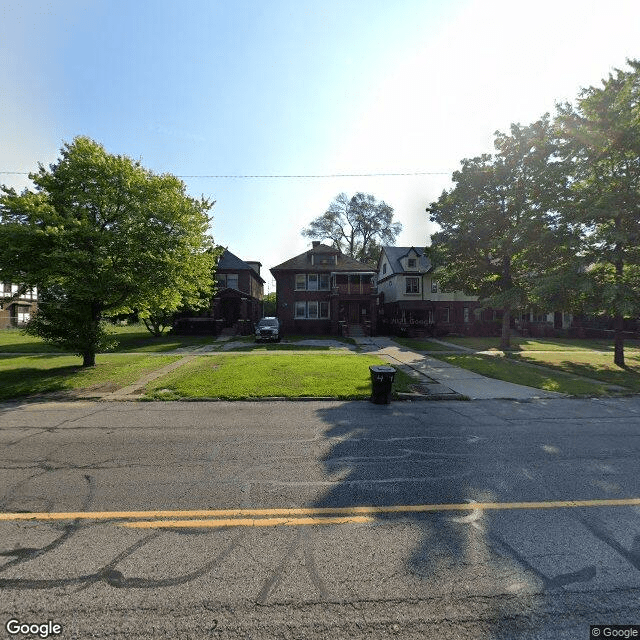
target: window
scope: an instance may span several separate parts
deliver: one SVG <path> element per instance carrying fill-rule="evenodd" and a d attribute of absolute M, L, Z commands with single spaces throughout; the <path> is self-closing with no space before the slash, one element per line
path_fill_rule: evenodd
<path fill-rule="evenodd" d="M 406 277 L 406 294 L 414 294 L 419 293 L 419 278 L 415 277 Z"/>
<path fill-rule="evenodd" d="M 329 319 L 329 301 L 299 301 L 295 303 L 295 318 L 300 319 Z"/>
<path fill-rule="evenodd" d="M 227 287 L 230 288 L 238 289 L 238 274 L 227 274 Z"/>
<path fill-rule="evenodd" d="M 385 262 L 382 267 L 382 271 L 383 275 L 386 274 L 387 270 L 387 265 Z"/>
<path fill-rule="evenodd" d="M 226 274 L 219 274 L 216 276 L 216 280 L 219 288 L 226 288 Z"/>
<path fill-rule="evenodd" d="M 464 307 L 463 310 L 463 317 L 464 323 L 469 323 L 469 309 L 468 307 Z"/>
<path fill-rule="evenodd" d="M 316 274 L 308 274 L 307 277 L 307 289 L 313 291 L 317 291 L 318 289 L 318 275 Z"/>
<path fill-rule="evenodd" d="M 441 310 L 441 314 L 442 322 L 445 323 L 449 323 L 450 321 L 450 311 L 449 307 L 446 307 Z"/>
<path fill-rule="evenodd" d="M 408 268 L 416 268 L 416 259 L 414 258 L 409 258 L 408 261 Z"/>
<path fill-rule="evenodd" d="M 295 286 L 295 290 L 306 290 L 306 274 L 297 274 L 296 277 Z"/>
<path fill-rule="evenodd" d="M 330 288 L 330 278 L 329 274 L 319 274 L 319 289 L 322 290 L 329 290 Z"/>
<path fill-rule="evenodd" d="M 437 281 L 432 279 L 431 284 L 431 293 L 437 293 L 438 289 L 438 283 Z"/>
<path fill-rule="evenodd" d="M 29 314 L 30 308 L 27 306 L 17 306 L 17 324 L 26 324 L 30 319 L 30 312 Z"/>

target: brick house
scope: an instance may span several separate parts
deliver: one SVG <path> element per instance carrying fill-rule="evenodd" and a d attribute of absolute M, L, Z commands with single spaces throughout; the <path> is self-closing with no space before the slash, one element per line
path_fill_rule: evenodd
<path fill-rule="evenodd" d="M 437 328 L 450 332 L 466 333 L 480 312 L 480 304 L 477 297 L 465 295 L 462 291 L 443 292 L 440 287 L 432 264 L 424 250 L 413 247 L 403 247 L 383 246 L 378 263 L 377 286 L 380 300 L 379 309 L 379 321 L 384 330 L 393 333 L 419 333 Z"/>
<path fill-rule="evenodd" d="M 212 301 L 211 310 L 212 317 L 220 323 L 223 328 L 236 327 L 242 334 L 247 332 L 245 325 L 250 325 L 247 329 L 252 330 L 255 323 L 262 317 L 263 305 L 263 293 L 265 280 L 260 275 L 261 263 L 256 261 L 243 261 L 226 248 L 219 260 L 216 272 L 216 278 L 218 290 Z"/>
<path fill-rule="evenodd" d="M 37 308 L 37 288 L 22 291 L 18 285 L 10 283 L 0 283 L 0 329 L 23 326 L 31 319 Z"/>
<path fill-rule="evenodd" d="M 276 282 L 276 315 L 282 321 L 284 333 L 348 335 L 361 333 L 369 334 L 375 329 L 376 293 L 374 282 L 375 269 L 344 254 L 332 247 L 313 241 L 311 249 L 270 269 Z"/>
<path fill-rule="evenodd" d="M 232 333 L 248 334 L 252 332 L 254 324 L 262 317 L 263 307 L 263 289 L 265 281 L 260 274 L 261 263 L 256 261 L 244 261 L 225 248 L 219 259 L 215 275 L 217 290 L 208 309 L 195 315 L 185 314 L 175 320 L 173 330 L 177 333 L 218 334 L 225 329 Z"/>

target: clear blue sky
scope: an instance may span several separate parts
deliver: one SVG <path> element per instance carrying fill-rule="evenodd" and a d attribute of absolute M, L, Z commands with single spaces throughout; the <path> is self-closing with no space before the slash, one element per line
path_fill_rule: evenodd
<path fill-rule="evenodd" d="M 263 271 L 305 250 L 308 243 L 299 232 L 341 192 L 367 191 L 391 204 L 405 229 L 397 244 L 424 246 L 433 230 L 423 209 L 449 185 L 449 176 L 463 158 L 491 151 L 494 130 L 506 130 L 511 122 L 530 123 L 560 101 L 573 100 L 581 87 L 595 84 L 628 57 L 640 57 L 640 2 L 630 1 L 382 0 L 254 0 L 99 0 L 7 1 L 0 8 L 0 171 L 30 171 L 56 159 L 63 142 L 85 134 L 102 143 L 108 151 L 140 159 L 147 168 L 180 176 L 432 172 L 430 176 L 302 179 L 184 178 L 191 195 L 214 198 L 212 233 L 215 239 L 243 259 L 262 261 Z M 0 182 L 20 188 L 30 185 L 27 176 L 0 174 Z"/>

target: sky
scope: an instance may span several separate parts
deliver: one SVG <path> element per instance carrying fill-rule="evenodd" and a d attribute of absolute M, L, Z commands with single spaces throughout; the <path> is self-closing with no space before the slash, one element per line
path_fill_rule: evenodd
<path fill-rule="evenodd" d="M 575 101 L 581 88 L 597 85 L 628 58 L 640 58 L 640 3 L 635 0 L 365 0 L 120 0 L 12 0 L 0 4 L 0 183 L 20 189 L 32 186 L 25 173 L 56 161 L 63 144 L 82 134 L 100 142 L 110 153 L 128 155 L 153 171 L 181 176 L 191 196 L 213 199 L 211 236 L 243 260 L 260 260 L 267 293 L 275 288 L 268 269 L 306 250 L 311 242 L 300 233 L 340 193 L 368 192 L 392 206 L 403 227 L 397 246 L 426 246 L 435 229 L 424 209 L 447 188 L 462 159 L 492 152 L 495 131 L 508 131 L 511 123 L 529 124 L 561 102 Z"/>

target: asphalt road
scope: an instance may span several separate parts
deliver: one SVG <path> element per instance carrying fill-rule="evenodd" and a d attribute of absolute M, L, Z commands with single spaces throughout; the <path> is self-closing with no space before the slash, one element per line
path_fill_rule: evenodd
<path fill-rule="evenodd" d="M 640 398 L 598 400 L 408 402 L 379 407 L 366 402 L 155 403 L 82 402 L 0 405 L 0 638 L 25 638 L 6 629 L 6 624 L 51 624 L 39 637 L 96 638 L 589 638 L 589 624 L 640 624 Z M 62 633 L 50 633 L 57 623 Z"/>

